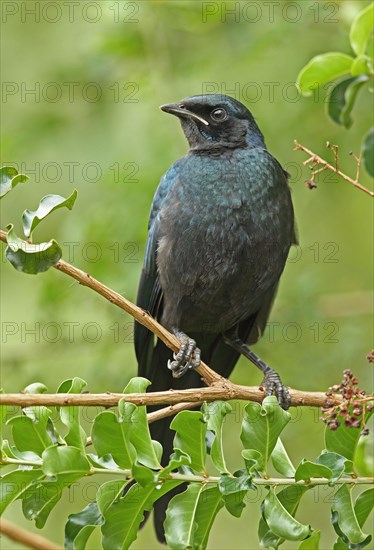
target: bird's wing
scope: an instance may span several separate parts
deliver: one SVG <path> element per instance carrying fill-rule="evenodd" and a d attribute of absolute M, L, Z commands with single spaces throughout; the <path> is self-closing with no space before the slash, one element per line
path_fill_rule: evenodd
<path fill-rule="evenodd" d="M 137 301 L 137 305 L 144 309 L 157 319 L 161 318 L 162 310 L 162 291 L 157 270 L 157 256 L 159 216 L 163 203 L 169 191 L 178 177 L 178 160 L 162 178 L 155 194 L 151 210 L 148 228 L 148 234 L 144 261 L 138 290 Z M 154 337 L 153 333 L 135 321 L 134 336 L 135 350 L 138 363 L 138 375 L 148 377 L 154 345 Z"/>

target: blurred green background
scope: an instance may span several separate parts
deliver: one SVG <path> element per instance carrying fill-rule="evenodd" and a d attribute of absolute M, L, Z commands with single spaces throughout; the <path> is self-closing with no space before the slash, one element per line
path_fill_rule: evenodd
<path fill-rule="evenodd" d="M 294 139 L 327 158 L 326 140 L 339 145 L 341 169 L 354 176 L 355 163 L 348 151 L 358 153 L 373 114 L 368 89 L 362 91 L 353 113 L 355 125 L 348 131 L 330 122 L 325 115 L 324 89 L 317 98 L 301 98 L 293 84 L 300 69 L 315 55 L 329 50 L 350 53 L 348 30 L 353 17 L 369 2 L 348 0 L 341 2 L 202 2 L 196 1 L 78 2 L 3 2 L 2 67 L 3 73 L 1 161 L 29 174 L 31 182 L 20 185 L 1 202 L 2 228 L 11 221 L 20 236 L 23 209 L 35 210 L 41 197 L 51 192 L 67 196 L 75 186 L 80 194 L 72 212 L 58 210 L 34 232 L 35 243 L 54 238 L 63 246 L 64 258 L 134 301 L 146 239 L 147 220 L 152 198 L 162 173 L 188 149 L 177 120 L 158 111 L 159 104 L 176 101 L 188 95 L 210 92 L 234 95 L 252 110 L 272 152 L 289 171 L 301 246 L 291 251 L 268 329 L 255 350 L 281 373 L 283 380 L 292 387 L 313 391 L 338 383 L 345 368 L 352 368 L 360 380 L 360 386 L 370 390 L 372 380 L 366 357 L 372 344 L 372 206 L 370 197 L 330 174 L 321 176 L 317 190 L 309 191 L 303 182 L 310 172 L 301 165 L 307 156 L 292 149 Z M 86 380 L 90 392 L 121 391 L 136 371 L 131 317 L 54 269 L 34 277 L 17 272 L 1 258 L 2 387 L 13 393 L 36 381 L 44 382 L 52 393 L 65 378 L 78 376 Z M 222 510 L 208 542 L 211 549 L 258 549 L 257 528 L 262 493 L 248 494 L 247 505 L 239 521 Z M 303 458 L 314 459 L 323 447 L 323 427 L 317 409 L 292 410 L 293 420 L 283 439 L 295 463 Z M 94 498 L 97 483 L 93 479 L 71 489 L 52 513 L 43 534 L 62 545 L 64 519 Z M 335 538 L 329 518 L 332 490 L 319 489 L 306 496 L 297 518 L 322 530 L 321 548 L 331 548 Z M 231 468 L 241 467 L 239 434 L 242 404 L 236 403 L 225 427 L 227 456 Z M 231 377 L 236 383 L 259 384 L 259 374 L 242 359 Z M 158 548 L 150 521 L 133 546 L 139 549 Z M 11 507 L 5 516 L 32 531 L 33 524 L 23 518 L 19 501 Z M 99 548 L 99 534 L 89 540 L 88 548 Z M 96 411 L 85 410 L 87 430 Z M 2 549 L 20 548 L 3 539 Z M 371 186 L 363 170 L 360 183 Z"/>

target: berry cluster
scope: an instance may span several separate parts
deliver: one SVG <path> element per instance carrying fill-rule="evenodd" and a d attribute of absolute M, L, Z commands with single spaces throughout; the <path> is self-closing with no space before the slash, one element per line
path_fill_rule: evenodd
<path fill-rule="evenodd" d="M 365 414 L 373 409 L 373 405 L 368 403 L 369 399 L 365 398 L 366 392 L 358 387 L 358 380 L 348 368 L 344 372 L 344 380 L 338 385 L 332 386 L 326 394 L 327 398 L 325 407 L 322 410 L 323 415 L 321 418 L 331 430 L 335 430 L 339 427 L 341 423 L 338 419 L 340 416 L 346 427 L 353 428 L 362 428 L 361 435 L 368 435 L 369 431 L 365 424 Z M 333 397 L 340 393 L 341 399 L 337 405 Z"/>

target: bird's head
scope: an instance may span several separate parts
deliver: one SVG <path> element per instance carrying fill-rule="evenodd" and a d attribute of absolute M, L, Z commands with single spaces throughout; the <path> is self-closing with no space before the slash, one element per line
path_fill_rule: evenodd
<path fill-rule="evenodd" d="M 162 105 L 160 110 L 174 115 L 179 118 L 191 150 L 230 149 L 248 147 L 265 147 L 264 138 L 251 113 L 243 104 L 231 97 L 219 94 L 207 94 L 187 97 L 178 103 Z"/>

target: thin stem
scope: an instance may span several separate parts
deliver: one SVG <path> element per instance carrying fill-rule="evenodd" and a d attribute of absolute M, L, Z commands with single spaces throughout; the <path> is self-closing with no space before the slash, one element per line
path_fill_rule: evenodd
<path fill-rule="evenodd" d="M 351 184 L 373 197 L 374 197 L 374 192 L 369 190 L 358 182 L 359 172 L 360 167 L 361 159 L 355 156 L 353 157 L 356 159 L 357 165 L 356 179 L 355 180 L 341 171 L 338 167 L 338 155 L 337 146 L 333 146 L 327 142 L 327 147 L 333 152 L 335 159 L 336 166 L 335 167 L 322 158 L 311 151 L 311 150 L 300 144 L 295 140 L 294 142 L 295 146 L 295 150 L 301 150 L 307 153 L 311 157 L 302 163 L 305 165 L 311 162 L 317 165 L 321 165 L 325 169 L 327 169 L 335 173 L 340 177 Z M 312 181 L 314 181 L 313 176 L 312 177 Z M 317 170 L 313 173 L 316 174 Z"/>
<path fill-rule="evenodd" d="M 10 539 L 19 543 L 23 546 L 37 550 L 59 550 L 62 548 L 49 540 L 39 535 L 26 530 L 21 528 L 17 526 L 13 523 L 9 521 L 2 518 L 0 521 L 0 532 L 6 536 Z"/>

